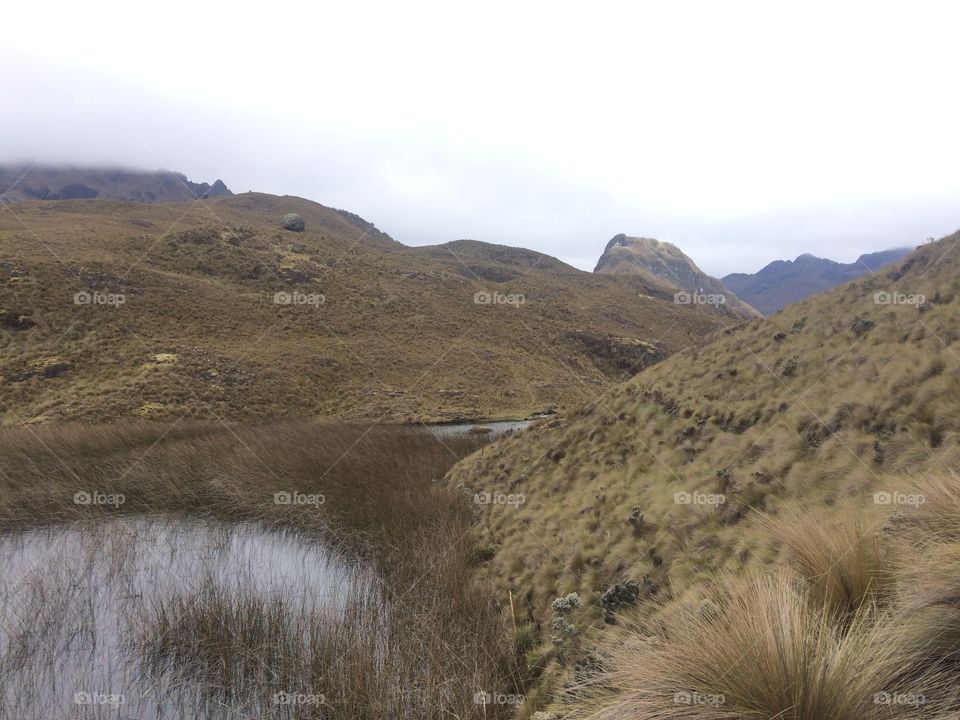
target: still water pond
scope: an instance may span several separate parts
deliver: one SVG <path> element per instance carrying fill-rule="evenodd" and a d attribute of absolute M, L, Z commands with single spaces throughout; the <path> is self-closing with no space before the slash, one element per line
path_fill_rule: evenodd
<path fill-rule="evenodd" d="M 289 533 L 265 530 L 253 525 L 166 519 L 130 518 L 0 535 L 0 718 L 22 720 L 58 718 L 212 718 L 321 716 L 322 697 L 310 687 L 289 687 L 299 678 L 312 676 L 301 664 L 310 662 L 312 646 L 344 610 L 350 598 L 373 581 L 369 574 L 336 559 L 324 546 Z M 277 693 L 291 693 L 314 705 L 312 712 L 293 711 Z"/>
<path fill-rule="evenodd" d="M 509 434 L 527 428 L 538 420 L 528 420 L 496 421 L 482 423 L 437 424 L 425 426 L 429 431 L 438 437 L 456 437 L 474 435 L 479 435 L 493 438 Z"/>

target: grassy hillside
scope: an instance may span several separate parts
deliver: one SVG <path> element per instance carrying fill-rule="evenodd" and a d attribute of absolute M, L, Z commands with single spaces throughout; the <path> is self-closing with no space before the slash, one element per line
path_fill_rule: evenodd
<path fill-rule="evenodd" d="M 960 233 L 919 249 L 899 265 L 785 309 L 773 317 L 730 330 L 702 348 L 683 351 L 614 388 L 599 393 L 583 407 L 504 440 L 455 466 L 447 478 L 468 493 L 480 491 L 524 496 L 522 502 L 483 505 L 480 530 L 489 548 L 488 580 L 520 599 L 515 615 L 552 655 L 551 634 L 556 632 L 554 599 L 576 591 L 582 607 L 561 610 L 562 620 L 574 624 L 581 653 L 595 638 L 591 631 L 626 607 L 696 596 L 723 580 L 765 568 L 780 568 L 789 553 L 784 533 L 771 532 L 768 519 L 790 508 L 829 517 L 860 518 L 876 531 L 893 512 L 910 510 L 913 488 L 925 476 L 954 477 L 960 466 L 960 259 Z M 622 710 L 603 717 L 754 717 L 750 714 L 711 714 L 703 708 L 658 714 L 640 701 L 632 711 Z M 841 533 L 824 555 L 845 558 L 850 548 Z M 757 593 L 775 594 L 783 590 L 763 586 Z M 783 717 L 818 717 L 801 713 Z"/>
<path fill-rule="evenodd" d="M 518 416 L 584 402 L 600 388 L 697 341 L 732 321 L 707 309 L 674 305 L 669 288 L 632 278 L 611 278 L 582 272 L 539 253 L 467 241 L 422 248 L 404 247 L 356 216 L 297 198 L 247 194 L 196 203 L 146 204 L 97 200 L 20 203 L 0 210 L 0 409 L 5 423 L 74 419 L 105 421 L 134 418 L 169 420 L 185 415 L 236 419 L 281 416 L 330 416 L 354 420 L 442 420 L 463 417 Z M 288 212 L 301 213 L 307 225 L 304 233 L 281 230 L 281 218 Z"/>

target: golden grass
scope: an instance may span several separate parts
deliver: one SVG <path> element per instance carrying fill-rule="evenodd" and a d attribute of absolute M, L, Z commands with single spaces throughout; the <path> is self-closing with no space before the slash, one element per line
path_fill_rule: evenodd
<path fill-rule="evenodd" d="M 278 417 L 331 417 L 346 421 L 437 421 L 458 418 L 512 418 L 591 399 L 596 388 L 616 381 L 731 322 L 731 318 L 672 303 L 672 293 L 660 289 L 656 299 L 642 300 L 636 294 L 647 289 L 642 279 L 596 276 L 535 252 L 468 241 L 430 247 L 406 247 L 345 218 L 342 213 L 299 198 L 248 194 L 210 199 L 198 206 L 90 201 L 17 204 L 16 213 L 30 231 L 8 213 L 0 216 L 0 319 L 0 376 L 5 396 L 0 419 L 4 424 L 71 420 L 110 422 L 137 417 L 168 422 L 181 416 L 250 421 Z M 121 307 L 73 303 L 77 292 L 125 295 Z M 475 303 L 476 292 L 525 296 L 522 306 Z M 277 292 L 324 297 L 319 304 L 275 305 Z M 279 218 L 293 210 L 307 220 L 303 233 L 282 232 Z M 56 361 L 68 369 L 48 378 L 37 361 Z"/>
<path fill-rule="evenodd" d="M 604 663 L 612 670 L 595 681 L 602 688 L 582 711 L 593 720 L 640 720 L 657 718 L 730 720 L 736 718 L 799 720 L 862 720 L 929 717 L 929 709 L 923 705 L 885 703 L 886 696 L 906 697 L 909 693 L 931 698 L 940 692 L 947 679 L 935 672 L 913 677 L 908 688 L 903 685 L 904 672 L 911 662 L 904 640 L 904 630 L 893 616 L 868 603 L 855 610 L 848 625 L 840 626 L 807 595 L 802 584 L 789 574 L 771 574 L 726 583 L 697 605 L 683 604 L 662 613 L 655 633 L 616 643 Z"/>
<path fill-rule="evenodd" d="M 821 611 L 839 621 L 855 616 L 861 607 L 882 603 L 891 592 L 893 567 L 888 540 L 880 533 L 876 515 L 854 509 L 845 514 L 829 514 L 822 511 L 816 514 L 802 514 L 796 509 L 779 517 L 764 519 L 774 538 L 785 546 L 787 553 L 785 561 L 809 586 L 809 597 Z"/>
<path fill-rule="evenodd" d="M 909 522 L 877 523 L 876 512 L 851 507 L 835 517 L 793 511 L 778 518 L 764 518 L 763 525 L 788 550 L 782 565 L 772 570 L 720 577 L 712 587 L 649 607 L 623 632 L 607 632 L 603 641 L 604 671 L 569 691 L 577 715 L 597 720 L 641 720 L 653 718 L 782 718 L 786 720 L 912 718 L 953 718 L 957 710 L 960 628 L 960 538 L 947 541 L 938 529 L 957 521 L 960 508 L 950 502 L 956 490 L 947 484 L 927 483 L 930 505 Z M 934 528 L 917 521 L 921 514 Z"/>

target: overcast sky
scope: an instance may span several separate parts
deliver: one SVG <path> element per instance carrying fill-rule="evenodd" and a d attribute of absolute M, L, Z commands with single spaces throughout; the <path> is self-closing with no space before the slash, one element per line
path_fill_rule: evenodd
<path fill-rule="evenodd" d="M 606 2 L 443 2 L 228 3 L 169 0 L 162 3 L 52 1 L 12 4 L 3 9 L 4 39 L 0 51 L 0 160 L 113 164 L 179 170 L 198 181 L 222 178 L 232 190 L 295 194 L 356 212 L 406 244 L 424 244 L 464 238 L 531 247 L 590 270 L 610 237 L 621 232 L 673 241 L 713 275 L 755 270 L 770 261 L 809 252 L 847 262 L 868 251 L 913 244 L 960 228 L 960 100 L 956 38 L 960 12 L 946 3 Z"/>

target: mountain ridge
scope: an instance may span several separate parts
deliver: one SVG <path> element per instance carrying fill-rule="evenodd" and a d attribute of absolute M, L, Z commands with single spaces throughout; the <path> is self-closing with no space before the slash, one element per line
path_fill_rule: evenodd
<path fill-rule="evenodd" d="M 65 200 L 88 199 L 123 200 L 137 202 L 175 202 L 226 196 L 234 194 L 220 178 L 211 183 L 190 181 L 183 173 L 165 170 L 150 171 L 111 166 L 0 164 L 0 195 L 3 201 L 12 203 L 39 200 Z"/>
<path fill-rule="evenodd" d="M 911 248 L 903 247 L 861 255 L 856 261 L 846 264 L 805 253 L 792 260 L 775 260 L 755 273 L 732 273 L 722 278 L 722 282 L 766 316 L 792 303 L 850 281 L 868 273 L 874 272 L 900 259 L 910 252 Z"/>

